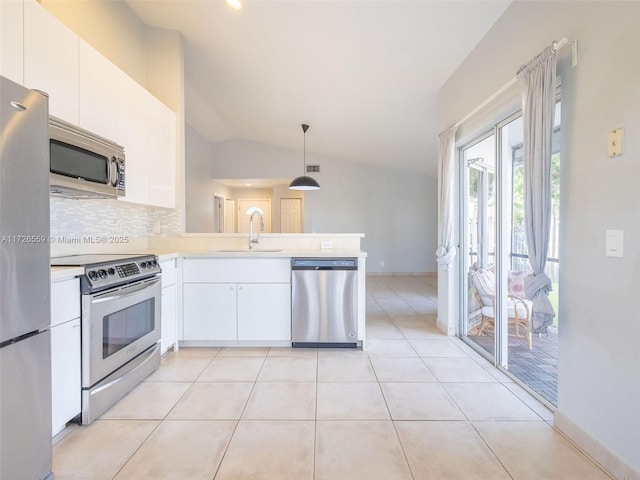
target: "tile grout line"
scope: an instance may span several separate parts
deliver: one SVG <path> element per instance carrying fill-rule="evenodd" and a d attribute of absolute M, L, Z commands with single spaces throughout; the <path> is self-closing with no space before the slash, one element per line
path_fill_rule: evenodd
<path fill-rule="evenodd" d="M 203 368 L 201 372 L 197 375 L 195 379 L 189 382 L 180 382 L 183 383 L 190 383 L 189 387 L 183 393 L 161 419 L 138 419 L 141 420 L 154 420 L 159 421 L 155 427 L 137 448 L 131 454 L 112 478 L 112 480 L 115 480 L 117 477 L 141 449 L 144 445 L 148 443 L 151 437 L 164 423 L 169 415 L 185 396 L 191 389 L 198 379 L 210 364 L 219 352 L 216 352 L 216 355 L 210 358 L 208 363 Z M 141 384 L 147 380 L 145 379 Z M 117 418 L 112 420 L 118 420 Z"/>
<path fill-rule="evenodd" d="M 240 422 L 250 400 L 257 383 L 260 372 L 261 372 L 267 357 L 269 350 L 267 350 L 263 359 L 263 362 L 258 372 L 254 381 L 250 392 L 239 415 L 237 420 L 235 422 L 234 428 L 231 434 L 223 452 L 219 462 L 213 475 L 212 480 L 215 480 L 218 474 L 227 454 L 229 448 L 238 428 Z"/>

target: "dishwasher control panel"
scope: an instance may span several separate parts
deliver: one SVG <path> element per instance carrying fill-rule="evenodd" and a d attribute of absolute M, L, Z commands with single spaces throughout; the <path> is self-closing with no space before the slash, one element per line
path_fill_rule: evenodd
<path fill-rule="evenodd" d="M 357 270 L 358 262 L 357 258 L 292 258 L 292 270 L 319 270 L 323 269 L 330 270 Z"/>

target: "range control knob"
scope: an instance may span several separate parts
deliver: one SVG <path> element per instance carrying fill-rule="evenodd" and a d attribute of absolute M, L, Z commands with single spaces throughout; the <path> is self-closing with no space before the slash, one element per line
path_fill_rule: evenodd
<path fill-rule="evenodd" d="M 107 272 L 103 269 L 102 269 L 98 271 L 98 274 L 101 279 L 103 279 L 107 277 Z"/>
<path fill-rule="evenodd" d="M 94 281 L 97 280 L 98 276 L 96 272 L 94 271 L 89 271 L 87 275 L 89 278 L 90 279 Z"/>
<path fill-rule="evenodd" d="M 152 263 L 153 267 L 157 267 L 157 262 L 158 261 L 154 260 L 150 263 Z"/>
<path fill-rule="evenodd" d="M 147 262 L 144 261 L 140 263 L 141 268 L 146 268 L 147 266 Z"/>
<path fill-rule="evenodd" d="M 109 268 L 107 272 L 109 273 L 107 274 L 111 276 L 115 274 L 115 269 L 113 268 Z"/>

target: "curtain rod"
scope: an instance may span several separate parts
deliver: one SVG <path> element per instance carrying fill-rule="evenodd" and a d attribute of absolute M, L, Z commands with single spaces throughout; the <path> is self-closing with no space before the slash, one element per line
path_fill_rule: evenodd
<path fill-rule="evenodd" d="M 518 76 L 514 76 L 513 78 L 469 113 L 459 121 L 454 124 L 456 128 L 471 118 L 499 96 L 505 91 L 516 83 Z M 573 67 L 577 66 L 577 40 L 569 40 L 564 36 L 561 40 L 552 42 L 552 46 L 555 51 L 558 51 L 566 45 L 571 44 L 572 46 L 572 65 Z"/>

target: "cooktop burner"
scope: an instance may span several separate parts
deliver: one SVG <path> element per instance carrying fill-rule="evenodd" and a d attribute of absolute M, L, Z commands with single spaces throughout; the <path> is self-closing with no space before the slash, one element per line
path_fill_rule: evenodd
<path fill-rule="evenodd" d="M 80 276 L 81 289 L 82 293 L 91 293 L 117 286 L 145 279 L 160 274 L 161 270 L 156 255 L 124 254 L 91 254 L 87 255 L 75 255 L 63 257 L 52 257 L 51 266 L 75 266 L 84 267 L 84 275 Z"/>

